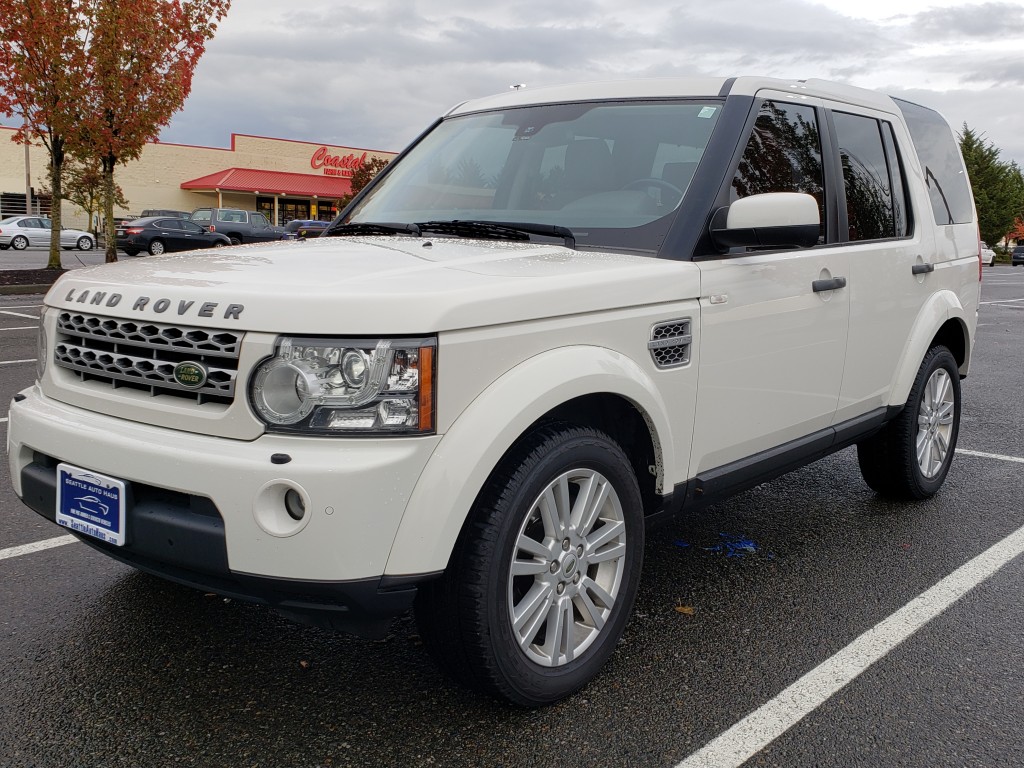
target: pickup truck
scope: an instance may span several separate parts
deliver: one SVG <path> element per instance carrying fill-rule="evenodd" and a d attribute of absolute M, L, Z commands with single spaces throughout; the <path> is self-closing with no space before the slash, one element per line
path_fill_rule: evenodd
<path fill-rule="evenodd" d="M 191 220 L 212 232 L 216 232 L 226 235 L 233 245 L 249 243 L 281 240 L 285 229 L 271 224 L 264 214 L 241 209 L 219 208 L 198 208 L 191 213 Z"/>

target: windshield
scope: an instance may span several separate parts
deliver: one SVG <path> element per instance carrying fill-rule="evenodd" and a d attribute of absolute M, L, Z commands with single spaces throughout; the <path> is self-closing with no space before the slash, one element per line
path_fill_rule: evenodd
<path fill-rule="evenodd" d="M 721 110 L 721 104 L 713 101 L 554 104 L 472 114 L 446 119 L 417 144 L 348 215 L 343 223 L 411 224 L 442 221 L 477 221 L 558 226 L 571 230 L 578 245 L 654 252 L 659 245 L 699 163 Z"/>

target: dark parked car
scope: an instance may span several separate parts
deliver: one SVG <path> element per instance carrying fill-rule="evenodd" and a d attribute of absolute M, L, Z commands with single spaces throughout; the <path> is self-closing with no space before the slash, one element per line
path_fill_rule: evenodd
<path fill-rule="evenodd" d="M 286 240 L 319 236 L 326 228 L 330 226 L 330 222 L 326 221 L 312 220 L 300 220 L 296 219 L 289 222 L 285 225 L 285 233 L 281 238 Z"/>
<path fill-rule="evenodd" d="M 228 237 L 222 234 L 209 232 L 204 228 L 188 220 L 172 217 L 145 217 L 119 226 L 116 231 L 116 242 L 119 249 L 132 256 L 144 251 L 154 255 L 175 251 L 183 251 L 230 245 Z"/>
<path fill-rule="evenodd" d="M 1024 245 L 1016 245 L 1011 252 L 1011 262 L 1012 266 L 1015 266 L 1024 264 Z"/>
<path fill-rule="evenodd" d="M 190 218 L 190 212 L 167 209 L 149 209 L 141 211 L 140 218 L 149 217 L 155 217 L 159 216 L 164 217 L 173 217 L 185 219 Z"/>

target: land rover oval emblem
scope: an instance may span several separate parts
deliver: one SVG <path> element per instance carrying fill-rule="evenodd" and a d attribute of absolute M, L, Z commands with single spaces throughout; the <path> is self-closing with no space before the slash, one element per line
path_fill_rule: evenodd
<path fill-rule="evenodd" d="M 173 371 L 173 376 L 176 383 L 185 388 L 190 389 L 197 389 L 203 386 L 207 382 L 208 374 L 206 368 L 200 363 L 189 361 L 185 361 L 176 365 Z"/>

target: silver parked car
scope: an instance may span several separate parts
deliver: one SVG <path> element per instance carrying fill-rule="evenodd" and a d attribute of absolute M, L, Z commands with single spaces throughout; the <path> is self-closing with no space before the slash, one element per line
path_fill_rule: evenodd
<path fill-rule="evenodd" d="M 23 250 L 30 245 L 39 246 L 49 246 L 52 223 L 50 219 L 43 216 L 23 215 L 10 217 L 0 220 L 0 250 L 12 249 Z M 60 243 L 64 249 L 69 250 L 76 247 L 80 250 L 91 250 L 95 245 L 95 240 L 91 233 L 74 229 L 61 228 Z"/>

